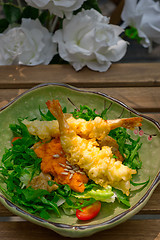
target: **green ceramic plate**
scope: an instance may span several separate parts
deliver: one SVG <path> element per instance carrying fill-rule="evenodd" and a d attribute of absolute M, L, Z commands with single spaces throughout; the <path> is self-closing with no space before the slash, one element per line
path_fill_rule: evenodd
<path fill-rule="evenodd" d="M 143 116 L 143 124 L 141 128 L 134 131 L 130 131 L 130 134 L 134 137 L 140 136 L 143 144 L 140 153 L 143 164 L 142 168 L 134 178 L 134 182 L 143 182 L 150 178 L 150 183 L 144 188 L 140 187 L 132 187 L 131 192 L 131 198 L 130 200 L 131 206 L 130 210 L 125 208 L 117 202 L 110 204 L 103 204 L 102 208 L 98 216 L 91 221 L 83 222 L 78 221 L 76 217 L 64 215 L 60 218 L 56 218 L 54 215 L 47 221 L 27 212 L 19 206 L 14 205 L 1 191 L 0 194 L 0 202 L 13 213 L 20 216 L 25 219 L 34 223 L 53 230 L 61 235 L 71 237 L 82 237 L 91 235 L 99 231 L 111 228 L 125 221 L 137 213 L 146 203 L 160 181 L 160 125 L 153 120 L 138 113 L 121 102 L 111 97 L 101 93 L 97 93 L 80 90 L 63 84 L 49 83 L 51 84 L 43 84 L 35 87 L 21 95 L 4 107 L 0 113 L 0 125 L 1 123 L 0 132 L 0 162 L 5 148 L 10 148 L 10 143 L 12 136 L 9 126 L 10 123 L 16 123 L 18 117 L 24 117 L 28 116 L 30 118 L 39 117 L 39 105 L 42 110 L 46 109 L 46 105 L 45 103 L 47 100 L 58 99 L 63 107 L 66 105 L 68 112 L 81 105 L 87 105 L 93 109 L 95 108 L 99 113 L 106 107 L 108 108 L 107 117 L 111 119 L 138 116 Z"/>

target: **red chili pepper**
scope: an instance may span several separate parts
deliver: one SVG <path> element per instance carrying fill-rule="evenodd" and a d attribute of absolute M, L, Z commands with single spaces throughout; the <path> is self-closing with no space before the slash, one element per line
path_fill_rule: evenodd
<path fill-rule="evenodd" d="M 81 210 L 77 209 L 76 211 L 76 215 L 79 220 L 89 220 L 95 217 L 96 217 L 99 212 L 101 208 L 101 202 L 99 201 L 97 201 L 92 204 L 88 206 L 82 208 Z"/>
<path fill-rule="evenodd" d="M 11 142 L 12 143 L 17 140 L 22 138 L 20 137 L 14 137 Z"/>

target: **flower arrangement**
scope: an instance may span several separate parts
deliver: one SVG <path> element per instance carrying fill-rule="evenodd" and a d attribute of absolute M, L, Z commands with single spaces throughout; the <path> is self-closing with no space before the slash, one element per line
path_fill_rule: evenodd
<path fill-rule="evenodd" d="M 128 43 L 122 38 L 126 35 L 132 38 L 136 38 L 144 47 L 149 47 L 153 41 L 160 43 L 160 3 L 153 0 L 126 0 L 124 6 L 121 17 L 123 21 L 122 26 L 110 24 L 110 20 L 107 16 L 103 16 L 99 7 L 97 0 L 27 0 L 21 2 L 20 0 L 7 2 L 0 0 L 3 9 L 4 17 L 0 19 L 0 65 L 4 65 L 21 64 L 31 66 L 41 64 L 66 63 L 70 63 L 77 72 L 85 66 L 93 70 L 101 72 L 107 71 L 113 62 L 119 61 L 126 53 Z M 124 32 L 124 27 L 127 30 Z"/>
<path fill-rule="evenodd" d="M 160 44 L 160 1 L 154 0 L 139 0 L 141 1 L 135 0 L 125 0 L 125 4 L 121 15 L 123 22 L 122 27 L 125 28 L 129 26 L 126 31 L 126 35 L 130 36 L 136 39 L 141 43 L 143 47 L 152 47 L 152 42 L 154 42 L 158 44 Z"/>

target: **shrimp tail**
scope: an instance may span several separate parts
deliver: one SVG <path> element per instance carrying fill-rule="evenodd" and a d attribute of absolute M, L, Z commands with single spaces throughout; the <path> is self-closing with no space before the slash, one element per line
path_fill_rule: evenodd
<path fill-rule="evenodd" d="M 50 111 L 54 117 L 58 120 L 59 124 L 60 131 L 64 131 L 65 129 L 69 129 L 69 126 L 65 118 L 60 104 L 58 100 L 54 100 L 54 98 L 51 102 L 49 99 L 46 103 L 47 106 Z"/>
<path fill-rule="evenodd" d="M 139 127 L 142 126 L 142 123 L 141 123 L 143 119 L 141 118 L 143 117 L 135 117 L 131 118 L 127 118 L 112 120 L 107 120 L 108 123 L 110 127 L 110 130 L 120 127 L 122 127 L 133 130 L 135 127 Z"/>

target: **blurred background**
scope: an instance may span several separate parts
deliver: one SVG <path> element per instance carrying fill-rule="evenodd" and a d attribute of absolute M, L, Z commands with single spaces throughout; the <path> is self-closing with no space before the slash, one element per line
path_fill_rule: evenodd
<path fill-rule="evenodd" d="M 118 62 L 160 62 L 160 45 L 156 44 L 153 44 L 153 48 L 151 52 L 149 52 L 148 48 L 145 48 L 135 40 L 130 39 L 125 36 L 123 36 L 128 43 L 129 43 L 126 55 Z M 97 0 L 99 4 L 99 6 L 101 10 L 103 15 L 110 17 L 110 23 L 118 25 L 121 25 L 122 21 L 121 20 L 121 14 L 124 4 L 125 0 Z M 3 14 L 2 9 L 0 6 L 0 18 Z M 21 4 L 26 3 L 23 1 L 21 1 Z M 15 1 L 16 3 L 19 1 Z M 1 3 L 2 0 L 0 0 Z M 6 2 L 8 1 L 3 1 Z"/>
<path fill-rule="evenodd" d="M 153 49 L 150 53 L 149 50 L 146 48 L 145 48 L 141 45 L 135 40 L 128 39 L 126 36 L 125 38 L 130 44 L 128 45 L 128 49 L 126 55 L 119 61 L 122 62 L 160 62 L 160 45 L 156 44 L 153 45 Z M 100 8 L 101 8 L 103 15 L 110 17 L 110 23 L 120 25 L 121 23 L 121 14 L 125 0 L 98 0 Z"/>

